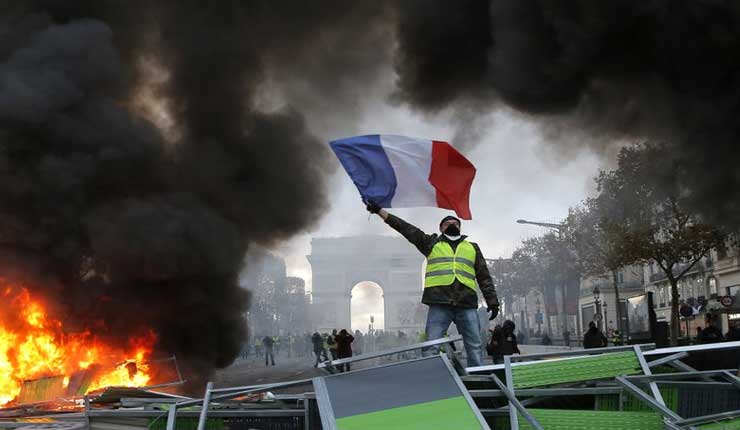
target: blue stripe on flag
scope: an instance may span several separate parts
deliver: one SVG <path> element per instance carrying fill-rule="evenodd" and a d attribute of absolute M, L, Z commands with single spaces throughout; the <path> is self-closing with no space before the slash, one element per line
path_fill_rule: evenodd
<path fill-rule="evenodd" d="M 371 200 L 382 207 L 391 207 L 391 202 L 396 190 L 397 182 L 395 174 L 387 155 L 382 146 L 379 135 L 365 135 L 331 141 L 330 145 L 345 169 L 357 187 L 364 201 Z"/>

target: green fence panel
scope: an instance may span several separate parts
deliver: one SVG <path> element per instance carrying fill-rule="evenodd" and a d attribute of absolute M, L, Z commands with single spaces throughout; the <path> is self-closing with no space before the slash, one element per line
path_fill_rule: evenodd
<path fill-rule="evenodd" d="M 598 395 L 596 403 L 598 410 L 607 411 L 619 411 L 619 395 L 615 394 L 610 394 L 606 395 Z M 626 392 L 625 392 L 623 408 L 624 411 L 641 411 L 646 412 L 652 410 L 646 403 Z M 661 387 L 660 391 L 667 407 L 673 411 L 678 413 L 678 408 L 679 392 L 677 388 L 667 388 Z"/>
<path fill-rule="evenodd" d="M 652 412 L 631 412 L 576 410 L 546 409 L 527 409 L 546 430 L 664 430 L 662 418 L 659 414 Z M 533 430 L 532 426 L 520 415 L 519 420 L 520 430 Z"/>
<path fill-rule="evenodd" d="M 636 354 L 632 351 L 625 352 L 608 353 L 591 356 L 553 361 L 544 361 L 526 365 L 512 367 L 513 382 L 516 389 L 587 381 L 601 379 L 608 379 L 620 375 L 643 374 Z"/>
<path fill-rule="evenodd" d="M 199 418 L 195 417 L 180 417 L 176 419 L 176 430 L 196 430 L 198 425 Z M 224 420 L 223 418 L 207 418 L 205 426 L 206 430 L 225 430 Z M 157 419 L 149 419 L 148 430 L 166 430 L 167 416 Z"/>

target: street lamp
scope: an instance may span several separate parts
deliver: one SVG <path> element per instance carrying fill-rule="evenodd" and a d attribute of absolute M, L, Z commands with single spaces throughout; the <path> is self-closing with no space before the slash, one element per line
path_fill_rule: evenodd
<path fill-rule="evenodd" d="M 597 323 L 599 330 L 602 330 L 601 319 L 602 321 L 601 309 L 601 305 L 600 296 L 601 292 L 598 286 L 599 285 L 596 285 L 593 290 L 594 304 L 595 302 L 596 310 L 595 318 L 597 319 Z"/>
<path fill-rule="evenodd" d="M 564 224 L 560 224 L 541 222 L 530 221 L 522 219 L 519 219 L 515 221 L 519 224 L 527 224 L 550 228 L 555 229 L 561 232 L 565 229 L 565 225 Z"/>

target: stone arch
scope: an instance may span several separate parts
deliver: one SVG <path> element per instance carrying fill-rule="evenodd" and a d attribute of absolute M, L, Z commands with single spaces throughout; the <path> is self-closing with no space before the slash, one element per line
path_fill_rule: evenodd
<path fill-rule="evenodd" d="M 375 316 L 375 328 L 379 329 L 381 325 L 384 330 L 385 326 L 385 314 L 386 310 L 385 297 L 384 298 L 385 291 L 380 283 L 372 281 L 361 281 L 350 288 L 350 324 L 356 317 L 355 311 L 358 306 L 353 306 L 356 298 L 354 292 L 356 292 L 358 288 L 363 288 L 362 285 L 369 285 L 377 287 L 380 293 L 380 303 L 382 306 L 382 313 L 370 314 Z M 357 327 L 353 326 L 353 330 L 358 328 L 365 333 L 367 329 L 367 324 L 363 322 L 362 326 Z M 382 314 L 382 319 L 378 318 Z M 369 319 L 366 323 L 370 323 Z M 382 324 L 378 324 L 381 322 L 382 320 Z"/>
<path fill-rule="evenodd" d="M 357 283 L 369 281 L 380 285 L 383 290 L 384 302 L 385 329 L 391 331 L 401 330 L 412 331 L 421 329 L 416 319 L 403 318 L 408 311 L 408 303 L 419 303 L 422 291 L 422 264 L 425 258 L 403 238 L 384 236 L 356 236 L 335 238 L 313 238 L 311 244 L 311 253 L 307 258 L 312 268 L 312 309 L 314 329 L 325 331 L 339 327 L 349 327 L 351 322 L 351 290 Z"/>

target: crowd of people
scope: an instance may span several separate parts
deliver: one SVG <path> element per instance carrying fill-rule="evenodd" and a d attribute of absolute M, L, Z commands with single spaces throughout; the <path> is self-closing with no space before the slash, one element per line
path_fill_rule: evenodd
<path fill-rule="evenodd" d="M 241 358 L 245 360 L 251 357 L 260 360 L 264 359 L 265 366 L 275 366 L 278 361 L 283 358 L 309 358 L 315 367 L 324 361 L 346 358 L 366 352 L 380 351 L 417 342 L 424 340 L 423 333 L 417 332 L 410 335 L 402 331 L 394 332 L 379 330 L 374 330 L 367 334 L 363 333 L 359 330 L 352 332 L 346 329 L 335 329 L 330 333 L 326 332 L 318 333 L 289 334 L 280 336 L 273 336 L 262 334 L 254 336 L 252 340 L 244 345 L 241 352 Z M 340 371 L 349 370 L 350 365 L 338 367 Z"/>

